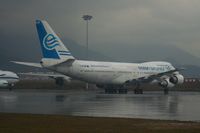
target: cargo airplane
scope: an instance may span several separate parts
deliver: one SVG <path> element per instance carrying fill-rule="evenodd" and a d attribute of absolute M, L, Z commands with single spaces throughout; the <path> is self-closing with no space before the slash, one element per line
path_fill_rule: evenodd
<path fill-rule="evenodd" d="M 127 90 L 125 88 L 126 85 L 132 85 L 132 84 L 136 85 L 135 92 L 137 94 L 142 94 L 143 92 L 139 86 L 144 83 L 155 84 L 159 85 L 164 88 L 164 92 L 168 94 L 168 89 L 178 84 L 182 84 L 184 81 L 184 76 L 179 73 L 180 69 L 173 67 L 171 63 L 167 62 L 159 61 L 155 61 L 140 63 L 131 63 L 109 62 L 92 61 L 84 60 L 79 60 L 75 58 L 52 29 L 46 21 L 42 20 L 36 20 L 36 25 L 38 34 L 43 56 L 40 63 L 21 62 L 15 61 L 13 62 L 20 64 L 31 66 L 41 66 L 46 69 L 68 76 L 74 79 L 76 79 L 90 83 L 96 84 L 98 88 L 100 87 L 104 88 L 106 93 L 127 93 Z"/>

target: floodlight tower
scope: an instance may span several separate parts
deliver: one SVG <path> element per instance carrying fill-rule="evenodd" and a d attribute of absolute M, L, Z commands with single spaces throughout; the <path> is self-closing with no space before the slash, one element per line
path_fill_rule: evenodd
<path fill-rule="evenodd" d="M 83 15 L 83 17 L 82 17 L 86 22 L 86 60 L 88 60 L 88 25 L 89 21 L 93 18 L 91 15 Z M 86 83 L 86 89 L 90 88 L 89 87 L 88 83 Z"/>
<path fill-rule="evenodd" d="M 86 22 L 86 58 L 88 61 L 88 25 L 89 21 L 94 17 L 90 15 L 83 15 L 83 17 L 82 17 Z"/>

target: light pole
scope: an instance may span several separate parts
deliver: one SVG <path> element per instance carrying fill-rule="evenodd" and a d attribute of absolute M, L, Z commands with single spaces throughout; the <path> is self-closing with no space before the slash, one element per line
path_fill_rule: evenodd
<path fill-rule="evenodd" d="M 88 60 L 88 24 L 89 20 L 90 20 L 94 17 L 90 15 L 83 15 L 83 17 L 82 17 L 86 22 L 86 60 Z M 90 88 L 89 87 L 87 82 L 86 85 L 86 89 Z"/>
<path fill-rule="evenodd" d="M 83 15 L 83 17 L 82 17 L 86 22 L 86 58 L 88 61 L 88 25 L 89 19 L 90 21 L 93 17 L 90 15 Z"/>

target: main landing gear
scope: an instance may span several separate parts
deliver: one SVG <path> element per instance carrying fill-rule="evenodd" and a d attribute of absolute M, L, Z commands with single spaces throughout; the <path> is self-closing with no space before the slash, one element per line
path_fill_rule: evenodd
<path fill-rule="evenodd" d="M 14 84 L 9 84 L 8 87 L 9 91 L 12 91 Z"/>
<path fill-rule="evenodd" d="M 166 96 L 169 92 L 169 89 L 168 88 L 164 88 L 164 93 Z"/>
<path fill-rule="evenodd" d="M 140 88 L 140 83 L 136 83 L 136 88 L 134 90 L 134 94 L 143 94 L 143 89 Z"/>
<path fill-rule="evenodd" d="M 106 94 L 127 94 L 128 93 L 128 89 L 123 86 L 116 86 L 112 85 L 100 86 L 99 85 L 96 87 L 103 88 L 104 88 Z M 143 94 L 143 88 L 142 90 L 141 85 L 142 84 L 138 83 L 137 82 L 136 87 L 134 90 L 134 94 Z M 166 87 L 165 86 L 163 91 L 166 96 L 169 92 L 169 88 Z"/>
<path fill-rule="evenodd" d="M 126 88 L 122 86 L 117 86 L 109 85 L 104 87 L 106 95 L 107 94 L 127 94 L 128 93 L 128 89 L 126 89 Z"/>
<path fill-rule="evenodd" d="M 56 78 L 55 79 L 55 84 L 61 87 L 64 85 L 64 79 L 62 77 L 58 77 Z"/>
<path fill-rule="evenodd" d="M 123 88 L 124 89 L 113 89 L 115 88 L 110 89 L 106 88 L 105 91 L 106 94 L 127 94 L 128 90 Z"/>

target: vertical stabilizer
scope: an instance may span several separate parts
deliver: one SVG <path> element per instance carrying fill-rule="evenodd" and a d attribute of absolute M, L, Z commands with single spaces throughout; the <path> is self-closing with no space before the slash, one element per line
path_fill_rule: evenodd
<path fill-rule="evenodd" d="M 42 60 L 43 64 L 42 65 L 47 67 L 49 66 L 56 65 L 63 62 L 68 60 L 71 59 L 75 59 L 71 54 L 69 51 L 60 39 L 52 29 L 48 23 L 46 21 L 42 20 L 36 20 L 36 25 L 39 38 L 41 46 L 43 56 Z"/>

